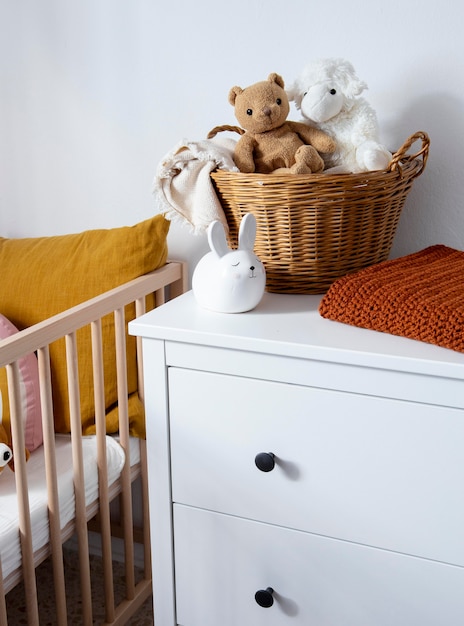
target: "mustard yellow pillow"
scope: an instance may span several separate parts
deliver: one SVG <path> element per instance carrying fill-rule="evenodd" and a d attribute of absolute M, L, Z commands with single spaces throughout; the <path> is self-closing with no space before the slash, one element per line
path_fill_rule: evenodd
<path fill-rule="evenodd" d="M 110 229 L 91 230 L 76 234 L 37 238 L 13 239 L 0 238 L 0 311 L 19 329 L 25 328 L 163 265 L 167 258 L 167 236 L 170 224 L 163 216 L 159 215 L 133 226 Z M 50 346 L 55 418 L 55 427 L 58 432 L 69 432 L 70 427 L 64 340 L 59 340 Z M 92 431 L 94 420 L 93 378 L 90 330 L 85 328 L 77 332 L 79 355 L 79 372 L 81 395 L 81 414 L 84 434 Z M 104 351 L 105 403 L 107 410 L 107 432 L 117 432 L 117 412 L 113 409 L 117 401 L 117 390 L 115 364 L 114 318 L 110 315 L 103 319 L 102 327 Z M 137 396 L 137 382 L 135 338 L 126 335 L 128 358 L 128 383 L 131 430 L 132 434 L 145 437 L 142 405 Z M 133 306 L 126 308 L 126 319 L 133 319 L 134 313 Z"/>

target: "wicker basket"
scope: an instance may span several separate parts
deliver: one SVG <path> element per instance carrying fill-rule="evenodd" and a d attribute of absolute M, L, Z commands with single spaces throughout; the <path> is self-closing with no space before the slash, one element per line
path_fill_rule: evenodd
<path fill-rule="evenodd" d="M 266 290 L 270 292 L 304 294 L 324 293 L 338 277 L 387 259 L 392 245 L 403 205 L 415 179 L 425 169 L 429 148 L 429 136 L 424 132 L 417 132 L 409 138 L 394 155 L 387 171 L 370 172 L 361 174 L 275 175 L 245 174 L 216 170 L 211 175 L 229 225 L 229 245 L 236 247 L 239 225 L 244 214 L 253 212 L 257 221 L 256 253 L 265 265 L 267 276 Z M 416 141 L 421 141 L 421 148 L 413 155 L 407 153 Z"/>

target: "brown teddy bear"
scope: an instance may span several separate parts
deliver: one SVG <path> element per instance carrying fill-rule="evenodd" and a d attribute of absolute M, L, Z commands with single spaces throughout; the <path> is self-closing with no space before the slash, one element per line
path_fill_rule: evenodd
<path fill-rule="evenodd" d="M 324 162 L 319 153 L 333 153 L 336 145 L 333 139 L 323 132 L 306 124 L 286 120 L 290 107 L 288 97 L 285 91 L 283 78 L 275 73 L 271 73 L 267 80 L 256 83 L 244 89 L 236 86 L 229 91 L 229 101 L 235 108 L 235 115 L 244 130 L 234 149 L 234 160 L 241 173 L 278 173 L 287 172 L 295 174 L 317 173 L 323 170 Z"/>

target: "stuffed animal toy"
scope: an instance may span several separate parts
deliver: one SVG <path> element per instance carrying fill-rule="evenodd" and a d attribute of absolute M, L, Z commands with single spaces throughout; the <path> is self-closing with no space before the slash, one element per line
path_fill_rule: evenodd
<path fill-rule="evenodd" d="M 379 134 L 376 113 L 368 102 L 359 95 L 367 88 L 367 84 L 359 79 L 351 63 L 343 59 L 329 58 L 317 60 L 307 65 L 287 92 L 290 101 L 294 101 L 307 123 L 324 131 L 336 141 L 337 149 L 332 154 L 324 156 L 325 170 L 331 173 L 347 172 L 354 173 L 376 170 L 386 170 L 393 155 L 379 142 Z"/>
<path fill-rule="evenodd" d="M 290 106 L 282 77 L 275 73 L 271 73 L 267 80 L 256 83 L 244 89 L 235 85 L 229 92 L 229 103 L 235 107 L 235 116 L 244 129 L 237 129 L 241 135 L 234 149 L 234 161 L 241 172 L 266 174 L 287 172 L 295 174 L 319 173 L 324 167 L 324 162 L 319 152 L 328 153 L 335 151 L 335 142 L 324 132 L 301 122 L 287 121 Z M 222 127 L 230 129 L 235 127 Z"/>
<path fill-rule="evenodd" d="M 7 433 L 3 425 L 0 423 L 0 474 L 6 466 L 12 462 L 13 458 L 13 453 L 11 448 L 8 444 L 8 438 Z"/>
<path fill-rule="evenodd" d="M 0 392 L 0 474 L 4 469 L 8 465 L 13 472 L 14 468 L 13 452 L 12 447 L 11 440 L 3 424 L 3 416 L 2 395 Z M 25 448 L 26 461 L 29 459 L 30 455 L 29 451 Z"/>
<path fill-rule="evenodd" d="M 6 430 L 2 422 L 3 414 L 2 395 L 0 392 L 0 474 L 6 466 L 12 461 L 13 457 L 13 453 L 10 444 L 9 438 Z"/>
<path fill-rule="evenodd" d="M 237 250 L 230 250 L 227 244 L 224 227 L 219 220 L 212 221 L 207 230 L 209 244 L 211 251 L 201 258 L 194 271 L 192 278 L 192 289 L 196 300 L 201 307 L 218 312 L 227 313 L 238 313 L 248 311 L 256 307 L 264 294 L 266 279 L 266 273 L 263 264 L 253 252 L 256 234 L 256 217 L 251 213 L 245 215 L 240 224 Z"/>

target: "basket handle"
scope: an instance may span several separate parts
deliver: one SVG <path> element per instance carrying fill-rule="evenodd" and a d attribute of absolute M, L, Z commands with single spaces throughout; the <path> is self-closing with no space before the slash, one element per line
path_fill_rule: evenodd
<path fill-rule="evenodd" d="M 235 126 L 225 125 L 220 125 L 222 126 L 217 126 L 210 130 L 208 134 L 207 135 L 207 139 L 211 139 L 216 136 L 218 132 L 228 131 L 233 132 L 235 132 L 241 135 L 245 134 L 245 130 L 239 127 Z"/>
<path fill-rule="evenodd" d="M 428 134 L 423 131 L 418 131 L 409 137 L 393 156 L 390 162 L 388 170 L 393 172 L 397 170 L 402 177 L 402 162 L 408 162 L 421 157 L 422 161 L 422 167 L 414 174 L 414 178 L 420 175 L 424 169 L 428 158 L 430 142 Z M 422 143 L 420 150 L 411 155 L 407 154 L 412 145 L 419 139 Z"/>

